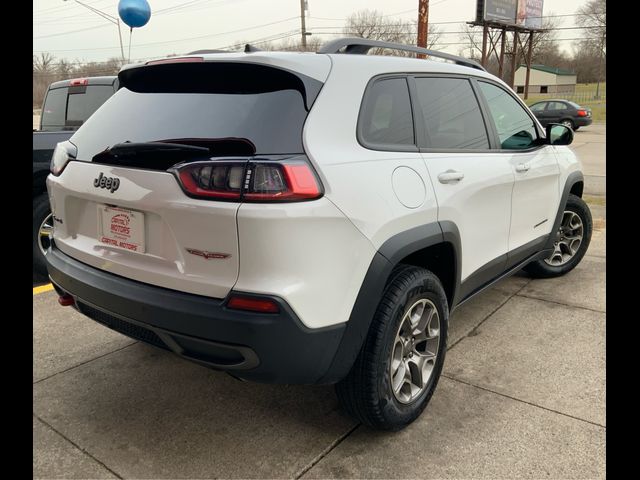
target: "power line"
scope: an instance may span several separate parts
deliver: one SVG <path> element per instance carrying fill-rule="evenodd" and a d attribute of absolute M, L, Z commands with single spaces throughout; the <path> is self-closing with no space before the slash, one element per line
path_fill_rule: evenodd
<path fill-rule="evenodd" d="M 219 36 L 247 31 L 255 29 L 278 24 L 297 19 L 299 18 L 297 17 L 291 17 L 264 24 L 254 26 L 236 30 L 221 32 L 199 36 L 156 42 L 148 42 L 150 43 L 136 45 L 136 48 L 157 45 L 171 43 L 175 43 L 200 39 Z M 79 49 L 55 50 L 43 50 L 33 51 L 37 53 L 46 52 L 81 51 L 108 50 L 120 48 L 117 46 L 115 47 L 103 47 Z"/>

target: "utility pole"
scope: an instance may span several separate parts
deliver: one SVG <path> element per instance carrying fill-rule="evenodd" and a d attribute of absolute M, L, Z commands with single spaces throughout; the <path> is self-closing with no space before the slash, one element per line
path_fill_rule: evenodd
<path fill-rule="evenodd" d="M 306 51 L 307 47 L 307 43 L 306 38 L 307 34 L 306 29 L 306 18 L 305 14 L 306 6 L 306 0 L 300 0 L 301 16 L 301 41 L 303 50 Z"/>
<path fill-rule="evenodd" d="M 428 24 L 428 18 L 429 0 L 419 0 L 418 22 L 417 45 L 418 47 L 427 48 Z M 418 58 L 426 58 L 425 54 L 418 54 Z"/>
<path fill-rule="evenodd" d="M 83 3 L 78 0 L 73 0 L 78 4 L 92 11 L 108 21 L 117 25 L 119 37 L 121 53 L 123 63 L 125 60 L 123 45 L 120 25 L 119 18 L 113 16 L 84 3 Z M 64 0 L 62 1 L 68 1 Z"/>
<path fill-rule="evenodd" d="M 598 75 L 595 99 L 599 99 L 600 97 L 600 85 L 602 74 L 602 62 L 604 53 L 605 33 L 606 32 L 603 32 L 602 39 L 600 43 L 600 52 L 598 68 Z"/>

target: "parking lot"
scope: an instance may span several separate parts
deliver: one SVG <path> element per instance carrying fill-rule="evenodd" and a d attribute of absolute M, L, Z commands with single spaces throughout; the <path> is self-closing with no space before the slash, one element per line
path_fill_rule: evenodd
<path fill-rule="evenodd" d="M 71 309 L 58 306 L 55 293 L 45 286 L 34 288 L 45 280 L 34 276 L 33 317 L 34 339 L 33 399 L 34 478 L 411 478 L 605 478 L 605 225 L 605 126 L 593 125 L 576 132 L 573 147 L 583 160 L 586 179 L 585 195 L 594 215 L 594 232 L 587 255 L 576 269 L 561 279 L 533 280 L 523 272 L 503 281 L 461 307 L 451 316 L 449 345 L 443 376 L 425 413 L 402 433 L 378 433 L 354 422 L 340 410 L 332 387 L 284 386 L 245 383 L 181 359 L 169 353 L 132 340 L 87 319 Z"/>

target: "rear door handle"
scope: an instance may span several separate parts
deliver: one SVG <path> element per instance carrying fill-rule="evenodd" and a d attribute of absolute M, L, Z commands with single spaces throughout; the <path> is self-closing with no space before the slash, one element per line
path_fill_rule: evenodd
<path fill-rule="evenodd" d="M 438 179 L 442 184 L 453 183 L 458 182 L 464 178 L 464 173 L 458 171 L 452 170 L 448 170 L 438 175 Z"/>
<path fill-rule="evenodd" d="M 515 169 L 518 172 L 527 172 L 530 168 L 530 164 L 528 163 L 521 163 L 516 166 Z"/>

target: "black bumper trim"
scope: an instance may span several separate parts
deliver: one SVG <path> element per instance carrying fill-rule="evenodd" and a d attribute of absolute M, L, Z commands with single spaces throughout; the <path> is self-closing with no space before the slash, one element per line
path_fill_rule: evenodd
<path fill-rule="evenodd" d="M 133 338 L 136 334 L 142 336 L 139 340 L 162 347 L 145 337 L 143 329 L 153 333 L 171 350 L 188 359 L 217 369 L 233 371 L 234 375 L 249 380 L 268 383 L 314 384 L 327 375 L 345 330 L 345 323 L 319 329 L 311 329 L 303 325 L 291 308 L 283 299 L 275 296 L 264 296 L 277 302 L 280 308 L 278 314 L 263 314 L 230 310 L 225 307 L 225 300 L 180 292 L 131 280 L 84 264 L 66 255 L 53 244 L 46 256 L 49 276 L 57 291 L 67 293 L 74 297 L 80 311 L 96 321 L 104 324 Z M 101 312 L 103 321 L 96 318 Z M 117 321 L 126 323 L 116 325 Z"/>

